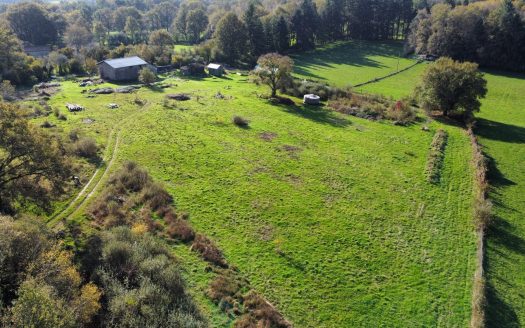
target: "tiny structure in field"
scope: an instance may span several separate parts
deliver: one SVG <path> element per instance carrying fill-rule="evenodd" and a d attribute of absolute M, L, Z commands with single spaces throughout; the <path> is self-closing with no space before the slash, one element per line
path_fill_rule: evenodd
<path fill-rule="evenodd" d="M 224 68 L 222 65 L 213 63 L 211 63 L 206 67 L 207 69 L 209 74 L 214 76 L 221 77 L 225 72 Z"/>
<path fill-rule="evenodd" d="M 105 60 L 97 64 L 102 79 L 117 81 L 129 81 L 138 79 L 140 70 L 144 68 L 149 68 L 152 72 L 156 72 L 156 67 L 148 63 L 139 57 L 135 56 L 134 57 L 130 57 L 113 59 Z"/>
<path fill-rule="evenodd" d="M 303 98 L 303 103 L 307 105 L 319 105 L 320 103 L 320 97 L 314 94 L 305 94 Z"/>

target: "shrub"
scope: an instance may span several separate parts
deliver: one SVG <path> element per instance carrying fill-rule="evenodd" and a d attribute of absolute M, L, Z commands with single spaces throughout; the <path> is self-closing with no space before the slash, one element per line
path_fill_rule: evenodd
<path fill-rule="evenodd" d="M 79 134 L 78 130 L 75 129 L 75 130 L 70 131 L 68 135 L 70 140 L 74 142 L 78 141 L 79 139 Z"/>
<path fill-rule="evenodd" d="M 142 201 L 147 205 L 154 211 L 158 210 L 159 208 L 167 206 L 173 203 L 173 199 L 169 193 L 165 190 L 160 185 L 155 183 L 152 183 L 147 185 L 143 188 Z"/>
<path fill-rule="evenodd" d="M 48 121 L 44 121 L 40 126 L 43 128 L 50 128 L 54 127 L 54 125 Z"/>
<path fill-rule="evenodd" d="M 144 68 L 140 70 L 139 75 L 139 81 L 149 86 L 150 85 L 155 82 L 156 78 L 156 76 L 154 72 L 148 68 Z"/>
<path fill-rule="evenodd" d="M 75 154 L 81 157 L 92 159 L 96 157 L 98 153 L 98 147 L 95 140 L 91 138 L 85 137 L 76 141 L 74 145 L 74 150 Z"/>
<path fill-rule="evenodd" d="M 195 232 L 187 221 L 180 219 L 176 219 L 169 223 L 167 234 L 172 238 L 177 239 L 183 242 L 188 242 L 192 241 L 195 237 Z"/>
<path fill-rule="evenodd" d="M 233 121 L 234 124 L 240 127 L 245 128 L 249 126 L 249 121 L 246 119 L 242 117 L 238 116 L 234 116 Z"/>
<path fill-rule="evenodd" d="M 242 288 L 241 284 L 235 276 L 228 271 L 218 275 L 211 283 L 208 291 L 208 295 L 214 302 L 218 303 L 223 300 L 227 298 L 240 298 L 241 288 Z"/>
<path fill-rule="evenodd" d="M 201 254 L 202 258 L 206 261 L 221 267 L 226 267 L 228 266 L 224 258 L 222 253 L 214 243 L 209 239 L 205 235 L 197 234 L 193 242 L 192 246 L 192 250 L 193 250 Z"/>
<path fill-rule="evenodd" d="M 319 83 L 315 82 L 308 81 L 292 80 L 289 84 L 282 87 L 281 92 L 292 96 L 301 98 L 306 94 L 316 94 L 324 101 L 331 99 L 348 96 L 348 92 L 344 90 Z"/>
<path fill-rule="evenodd" d="M 237 320 L 234 326 L 235 328 L 262 327 L 287 328 L 291 327 L 291 324 L 285 320 L 281 314 L 269 303 L 258 294 L 251 290 L 247 295 L 244 296 L 244 306 L 249 312 Z"/>
<path fill-rule="evenodd" d="M 126 191 L 135 192 L 141 191 L 145 186 L 151 183 L 151 179 L 148 173 L 144 170 L 138 167 L 136 163 L 127 161 L 124 165 L 123 168 L 111 177 L 109 183 L 115 185 L 116 189 L 121 193 Z"/>
<path fill-rule="evenodd" d="M 414 110 L 407 103 L 403 101 L 398 101 L 389 107 L 388 108 L 385 114 L 386 118 L 400 124 L 407 124 L 413 122 L 416 118 L 416 114 Z"/>

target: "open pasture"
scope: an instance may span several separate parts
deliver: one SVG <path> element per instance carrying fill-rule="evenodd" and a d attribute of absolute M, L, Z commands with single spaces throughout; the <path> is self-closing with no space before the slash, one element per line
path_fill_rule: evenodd
<path fill-rule="evenodd" d="M 84 105 L 88 110 L 75 114 L 67 114 L 67 122 L 50 117 L 46 118 L 64 132 L 77 129 L 105 144 L 114 128 L 120 130 L 120 140 L 112 170 L 125 160 L 134 160 L 145 168 L 173 194 L 178 210 L 189 212 L 193 227 L 214 239 L 223 250 L 229 262 L 237 266 L 257 290 L 273 303 L 298 327 L 389 326 L 433 325 L 438 322 L 446 326 L 466 326 L 470 316 L 471 277 L 474 267 L 475 238 L 471 221 L 472 186 L 469 142 L 461 129 L 434 122 L 428 124 L 432 132 L 422 132 L 420 123 L 405 127 L 395 126 L 388 122 L 374 122 L 333 113 L 324 107 L 276 106 L 256 96 L 268 91 L 248 82 L 246 77 L 232 74 L 224 78 L 184 79 L 168 78 L 163 83 L 173 85 L 166 89 L 142 88 L 135 94 L 126 95 L 114 94 L 88 98 L 74 82 L 64 82 L 60 93 L 50 100 L 52 107 L 62 107 L 66 102 Z M 439 128 L 445 128 L 449 134 L 440 184 L 427 183 L 424 170 L 433 133 Z M 196 282 L 191 286 L 197 294 L 204 295 L 209 275 L 198 273 Z M 192 100 L 165 102 L 165 95 L 185 92 Z M 251 123 L 243 129 L 231 123 L 234 116 L 241 116 Z M 225 325 L 225 318 L 218 317 L 211 321 L 216 326 Z M 186 255 L 182 254 L 192 268 L 203 270 Z M 120 109 L 107 109 L 109 103 L 119 103 Z M 85 117 L 94 120 L 86 125 Z M 85 222 L 81 215 L 74 220 Z"/>
<path fill-rule="evenodd" d="M 484 72 L 488 83 L 488 94 L 482 101 L 481 112 L 477 114 L 478 124 L 476 132 L 479 136 L 485 152 L 491 159 L 489 176 L 492 187 L 490 196 L 494 204 L 494 223 L 487 236 L 487 260 L 485 264 L 488 281 L 488 290 L 487 323 L 489 327 L 516 327 L 525 322 L 525 293 L 525 276 L 522 271 L 525 266 L 525 224 L 523 220 L 525 213 L 525 177 L 522 164 L 525 158 L 525 75 L 489 70 Z M 390 78 L 358 88 L 357 91 L 380 94 L 398 99 L 411 94 L 427 64 L 421 64 Z M 353 65 L 353 60 L 350 55 L 346 62 L 348 77 L 358 73 L 362 69 Z M 326 53 L 324 57 L 326 67 L 346 64 L 338 60 L 330 61 L 331 54 Z M 340 84 L 340 79 L 335 74 L 332 78 L 326 75 L 326 83 Z M 322 75 L 324 71 L 319 67 L 311 71 L 312 75 Z M 392 48 L 383 55 L 387 58 L 397 48 Z M 298 71 L 309 69 L 307 65 L 296 70 Z M 338 51 L 333 55 L 337 57 Z"/>
<path fill-rule="evenodd" d="M 297 77 L 331 84 L 341 88 L 350 87 L 354 85 L 362 83 L 387 75 L 415 64 L 416 60 L 403 57 L 403 44 L 400 42 L 380 42 L 358 41 L 350 41 L 348 42 L 337 42 L 312 51 L 302 53 L 292 56 L 296 65 L 294 73 Z"/>

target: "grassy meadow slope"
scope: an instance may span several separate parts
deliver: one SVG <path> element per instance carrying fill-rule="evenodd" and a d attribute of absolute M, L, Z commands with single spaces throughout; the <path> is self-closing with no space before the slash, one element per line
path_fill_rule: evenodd
<path fill-rule="evenodd" d="M 525 324 L 525 195 L 525 171 L 523 165 L 525 157 L 525 76 L 492 72 L 486 75 L 489 91 L 481 110 L 479 124 L 476 130 L 485 151 L 492 159 L 489 176 L 492 188 L 490 196 L 494 203 L 494 223 L 487 236 L 487 257 L 488 299 L 489 305 L 487 314 L 489 327 L 518 327 Z"/>
<path fill-rule="evenodd" d="M 481 112 L 477 115 L 479 122 L 476 131 L 487 155 L 492 158 L 489 177 L 492 185 L 491 198 L 494 202 L 495 221 L 487 236 L 486 270 L 488 282 L 487 326 L 492 327 L 518 327 L 525 324 L 525 275 L 523 271 L 525 267 L 525 187 L 525 176 L 523 166 L 525 155 L 525 75 L 491 71 L 485 71 L 485 77 L 488 82 L 488 95 L 482 102 Z M 377 93 L 396 98 L 410 95 L 426 64 L 422 64 L 393 77 L 359 88 L 358 91 Z M 338 83 L 339 79 L 335 78 L 326 82 Z M 347 64 L 352 68 L 352 59 Z M 339 61 L 333 64 L 342 65 Z M 327 66 L 333 65 L 328 61 Z M 318 73 L 313 71 L 313 75 Z"/>
<path fill-rule="evenodd" d="M 467 326 L 470 314 L 471 277 L 474 269 L 475 236 L 471 222 L 472 189 L 469 142 L 461 129 L 433 122 L 430 129 L 445 128 L 450 133 L 441 183 L 432 186 L 425 181 L 424 169 L 433 134 L 421 131 L 421 125 L 402 127 L 335 114 L 322 108 L 273 106 L 254 95 L 264 91 L 246 81 L 246 77 L 231 75 L 224 79 L 166 80 L 177 86 L 161 90 L 142 89 L 135 95 L 100 95 L 90 100 L 80 94 L 81 89 L 71 82 L 64 82 L 62 92 L 52 98 L 52 107 L 62 107 L 65 102 L 79 103 L 88 107 L 84 113 L 68 114 L 68 121 L 59 121 L 52 117 L 46 118 L 65 132 L 78 127 L 104 144 L 111 128 L 123 129 L 115 164 L 131 159 L 145 167 L 173 193 L 179 210 L 190 212 L 193 227 L 216 240 L 231 263 L 237 266 L 259 292 L 273 303 L 298 327 L 385 326 Z M 217 313 L 203 296 L 210 276 L 202 273 L 202 266 L 182 249 L 180 256 L 189 266 L 188 279 L 194 278 L 193 288 L 217 327 L 228 325 L 228 320 Z M 171 110 L 162 106 L 165 93 L 184 92 L 192 95 L 192 100 L 178 103 Z M 251 120 L 250 128 L 242 129 L 230 123 L 235 114 Z M 106 109 L 106 104 L 117 102 L 122 108 L 115 110 Z M 135 105 L 134 98 L 146 100 L 146 106 Z M 88 117 L 96 120 L 91 124 L 81 123 Z M 219 90 L 227 99 L 216 99 Z"/>
<path fill-rule="evenodd" d="M 402 57 L 403 53 L 403 44 L 399 42 L 386 42 L 353 41 L 349 42 L 337 42 L 315 50 L 299 54 L 292 56 L 296 65 L 294 73 L 298 77 L 328 83 L 342 88 L 366 82 L 376 78 L 384 76 L 414 64 L 415 60 Z"/>

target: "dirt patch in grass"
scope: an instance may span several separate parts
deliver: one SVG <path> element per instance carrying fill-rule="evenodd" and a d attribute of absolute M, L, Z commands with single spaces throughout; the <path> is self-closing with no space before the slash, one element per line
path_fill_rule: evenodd
<path fill-rule="evenodd" d="M 262 140 L 270 142 L 274 140 L 277 136 L 277 133 L 271 132 L 263 132 L 259 134 L 259 136 Z"/>
<path fill-rule="evenodd" d="M 280 147 L 279 150 L 287 153 L 291 158 L 295 159 L 299 159 L 299 154 L 302 150 L 300 147 L 292 145 L 284 145 Z"/>

